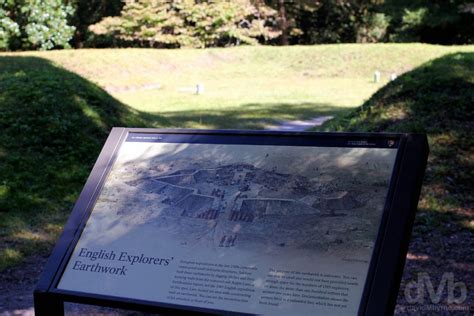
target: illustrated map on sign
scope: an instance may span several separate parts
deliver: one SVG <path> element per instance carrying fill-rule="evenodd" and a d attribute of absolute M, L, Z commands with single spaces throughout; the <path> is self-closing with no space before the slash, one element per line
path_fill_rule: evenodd
<path fill-rule="evenodd" d="M 240 157 L 235 149 L 240 146 L 222 145 L 222 153 L 196 154 L 205 151 L 205 144 L 193 144 L 179 151 L 173 149 L 164 156 L 162 148 L 154 154 L 152 149 L 144 159 L 125 159 L 114 166 L 95 207 L 95 212 L 108 211 L 116 214 L 124 226 L 135 227 L 142 225 L 151 226 L 158 232 L 179 241 L 179 245 L 220 250 L 238 249 L 269 254 L 295 249 L 336 254 L 365 253 L 372 249 L 378 227 L 390 177 L 393 155 L 382 149 L 369 151 L 365 149 L 341 148 L 324 148 L 325 155 L 333 151 L 339 155 L 329 159 L 318 153 L 322 148 L 309 148 L 313 151 L 310 155 L 292 159 L 292 155 L 296 155 L 298 148 L 240 145 L 241 149 L 253 147 L 250 154 Z M 288 173 L 296 164 L 298 172 Z M 223 149 L 232 147 L 231 154 Z M 164 144 L 152 144 L 149 146 L 164 146 Z M 109 223 L 108 229 L 113 229 L 113 223 Z M 172 147 L 182 144 L 166 144 Z"/>

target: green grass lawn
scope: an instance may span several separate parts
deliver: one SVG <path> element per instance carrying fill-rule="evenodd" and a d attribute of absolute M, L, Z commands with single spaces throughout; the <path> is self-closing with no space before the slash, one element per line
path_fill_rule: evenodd
<path fill-rule="evenodd" d="M 307 119 L 322 115 L 335 115 L 342 117 L 371 97 L 378 90 L 387 83 L 390 73 L 400 74 L 414 69 L 433 59 L 455 52 L 474 53 L 474 46 L 449 47 L 415 44 L 382 44 L 378 45 L 336 45 L 293 47 L 242 47 L 227 49 L 183 50 L 121 49 L 101 50 L 69 50 L 45 52 L 0 53 L 0 211 L 0 270 L 18 263 L 26 256 L 37 253 L 48 253 L 57 237 L 112 126 L 182 127 L 205 128 L 247 128 L 260 129 L 278 120 Z M 180 88 L 194 85 L 201 82 L 205 88 L 204 94 L 196 95 L 179 92 Z M 375 69 L 383 73 L 383 81 L 376 84 L 371 81 Z M 160 90 L 142 90 L 148 84 L 161 84 Z M 106 87 L 112 95 L 105 92 Z"/>
<path fill-rule="evenodd" d="M 33 56 L 47 59 L 109 90 L 115 98 L 136 110 L 155 115 L 154 124 L 167 127 L 215 128 L 264 128 L 265 124 L 281 120 L 310 118 L 321 115 L 336 114 L 360 105 L 387 82 L 391 73 L 401 74 L 417 67 L 427 61 L 455 51 L 473 51 L 474 46 L 456 47 L 447 47 L 417 44 L 389 44 L 363 45 L 347 44 L 337 45 L 278 47 L 243 47 L 220 49 L 195 50 L 191 49 L 173 50 L 138 49 L 78 50 L 27 53 L 15 54 L 15 56 Z M 205 92 L 201 95 L 180 92 L 180 88 L 193 87 L 199 83 L 204 84 Z M 376 69 L 382 72 L 381 83 L 373 83 L 373 74 Z M 162 85 L 159 90 L 141 90 L 147 85 Z"/>

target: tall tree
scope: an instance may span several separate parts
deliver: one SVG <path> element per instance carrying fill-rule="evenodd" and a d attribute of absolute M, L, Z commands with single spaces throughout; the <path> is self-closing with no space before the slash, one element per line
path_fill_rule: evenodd
<path fill-rule="evenodd" d="M 109 39 L 112 45 L 127 46 L 166 47 L 170 48 L 179 47 L 202 47 L 225 46 L 244 44 L 257 44 L 260 39 L 264 41 L 278 37 L 280 33 L 270 23 L 277 12 L 263 5 L 255 6 L 248 0 L 225 1 L 199 0 L 128 0 L 123 9 L 120 16 L 104 18 L 101 22 L 90 26 L 90 30 L 96 37 L 96 42 Z"/>

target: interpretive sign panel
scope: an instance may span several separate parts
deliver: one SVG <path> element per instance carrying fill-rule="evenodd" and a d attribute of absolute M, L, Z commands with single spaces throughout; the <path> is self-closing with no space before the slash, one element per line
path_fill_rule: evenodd
<path fill-rule="evenodd" d="M 354 315 L 386 310 L 393 302 L 400 275 L 427 154 L 426 138 L 422 136 L 402 135 L 291 133 L 127 129 L 114 129 L 90 177 L 36 292 L 37 311 L 61 305 L 62 301 L 73 301 L 160 312 L 184 310 L 205 313 L 285 315 Z M 415 167 L 416 171 L 405 175 L 412 186 L 396 191 L 404 172 Z M 383 256 L 385 244 L 396 244 L 389 250 L 396 259 L 387 265 Z M 391 224 L 400 222 L 397 241 L 387 235 Z M 382 283 L 376 276 L 390 271 L 395 278 Z M 396 209 L 396 198 L 409 199 L 404 210 Z M 409 157 L 410 167 L 404 167 Z M 46 301 L 58 303 L 47 306 Z"/>

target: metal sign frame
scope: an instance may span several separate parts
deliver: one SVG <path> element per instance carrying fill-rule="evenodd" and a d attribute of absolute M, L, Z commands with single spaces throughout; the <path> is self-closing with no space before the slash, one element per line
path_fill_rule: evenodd
<path fill-rule="evenodd" d="M 384 315 L 393 314 L 416 210 L 429 150 L 426 135 L 414 134 L 362 133 L 329 133 L 250 131 L 122 128 L 113 128 L 71 213 L 63 232 L 50 257 L 34 292 L 35 311 L 37 315 L 64 315 L 63 302 L 72 302 L 172 315 L 185 313 L 191 315 L 212 314 L 243 315 L 228 311 L 164 303 L 63 290 L 56 288 L 83 230 L 108 174 L 115 160 L 118 150 L 130 133 L 147 134 L 163 134 L 186 138 L 186 142 L 223 143 L 248 144 L 307 146 L 350 147 L 359 148 L 385 148 L 396 146 L 398 151 L 379 230 L 363 293 L 358 315 Z"/>

